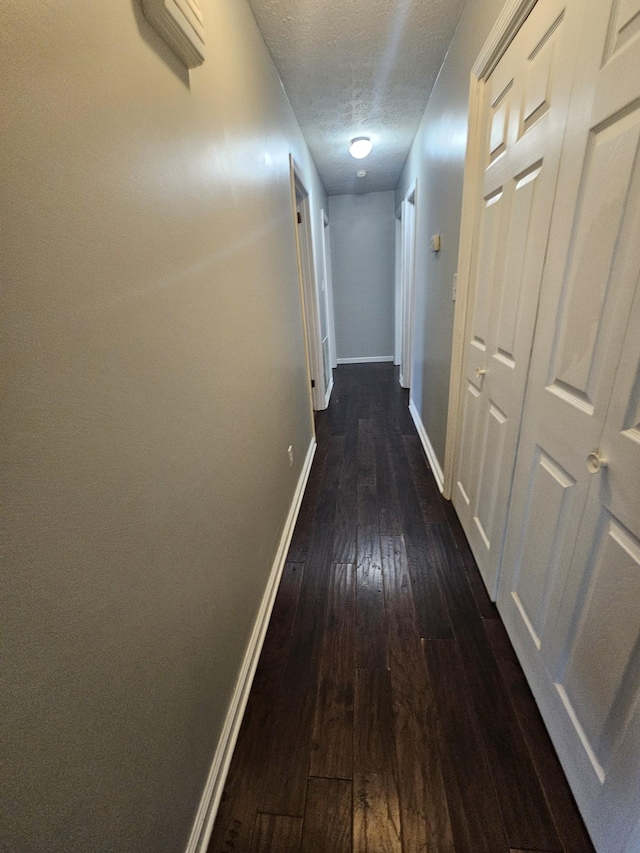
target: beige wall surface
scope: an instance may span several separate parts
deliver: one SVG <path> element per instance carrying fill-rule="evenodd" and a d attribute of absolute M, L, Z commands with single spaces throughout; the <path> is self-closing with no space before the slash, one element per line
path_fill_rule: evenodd
<path fill-rule="evenodd" d="M 457 265 L 467 131 L 469 83 L 471 69 L 506 0 L 467 0 L 460 22 L 432 93 L 396 190 L 396 206 L 417 177 L 415 284 L 415 306 L 411 394 L 441 466 L 444 462 L 454 310 L 452 295 L 453 279 Z M 438 233 L 442 235 L 441 251 L 436 255 L 430 251 L 430 237 Z"/>
<path fill-rule="evenodd" d="M 312 433 L 287 158 L 292 150 L 310 186 L 316 238 L 325 195 L 255 22 L 244 0 L 201 0 L 209 58 L 189 74 L 147 24 L 137 0 L 41 2 L 4 1 L 0 8 L 0 170 L 2 349 L 2 533 L 0 849 L 16 853 L 181 851 L 185 846 Z M 294 446 L 295 467 L 288 468 L 287 445 Z"/>

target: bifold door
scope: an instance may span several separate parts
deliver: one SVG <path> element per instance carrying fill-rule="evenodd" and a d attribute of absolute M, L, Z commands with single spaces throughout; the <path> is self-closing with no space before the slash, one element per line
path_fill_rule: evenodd
<path fill-rule="evenodd" d="M 640 0 L 581 0 L 586 14 L 552 219 L 499 587 L 499 606 L 598 850 L 604 853 L 639 853 L 640 839 L 637 824 L 640 807 L 640 292 Z"/>
<path fill-rule="evenodd" d="M 582 17 L 579 6 L 567 10 L 565 0 L 540 0 L 485 83 L 480 134 L 484 148 L 484 179 L 477 201 L 476 229 L 466 334 L 466 372 L 462 419 L 453 492 L 453 501 L 491 596 L 496 596 L 503 541 L 547 239 L 570 96 L 577 32 Z"/>

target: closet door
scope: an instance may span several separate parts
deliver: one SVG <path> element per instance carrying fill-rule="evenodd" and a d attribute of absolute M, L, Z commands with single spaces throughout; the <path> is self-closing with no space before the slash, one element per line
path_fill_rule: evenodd
<path fill-rule="evenodd" d="M 617 853 L 627 849 L 640 806 L 640 293 L 640 0 L 582 0 L 587 11 L 587 27 L 576 75 L 545 268 L 499 590 L 499 607 L 531 685 L 598 851 Z"/>
<path fill-rule="evenodd" d="M 477 223 L 466 335 L 466 377 L 454 488 L 453 501 L 491 596 L 495 598 L 507 511 L 545 251 L 570 92 L 570 83 L 580 10 L 567 11 L 565 0 L 540 0 L 486 82 L 483 121 L 485 152 L 484 182 L 478 202 Z"/>

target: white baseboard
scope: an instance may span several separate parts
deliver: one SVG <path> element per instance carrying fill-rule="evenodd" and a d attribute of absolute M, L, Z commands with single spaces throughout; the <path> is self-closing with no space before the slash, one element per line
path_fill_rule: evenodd
<path fill-rule="evenodd" d="M 334 382 L 333 378 L 332 378 L 326 392 L 325 401 L 325 407 L 326 409 L 329 405 L 330 400 L 332 391 L 334 386 Z"/>
<path fill-rule="evenodd" d="M 378 356 L 347 358 L 337 358 L 337 364 L 371 363 L 388 362 L 394 362 L 394 355 L 388 356 Z"/>
<path fill-rule="evenodd" d="M 260 655 L 299 510 L 307 483 L 317 444 L 314 437 L 310 444 L 294 495 L 278 548 L 232 698 L 185 853 L 205 853 L 210 838 L 221 797 Z"/>
<path fill-rule="evenodd" d="M 441 494 L 444 489 L 444 474 L 428 436 L 414 401 L 410 399 L 409 406 L 409 410 L 415 425 L 431 469 Z"/>

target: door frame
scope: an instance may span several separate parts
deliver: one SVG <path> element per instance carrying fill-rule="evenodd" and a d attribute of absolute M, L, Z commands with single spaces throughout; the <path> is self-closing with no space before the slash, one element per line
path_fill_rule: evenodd
<path fill-rule="evenodd" d="M 331 371 L 337 366 L 337 362 L 335 338 L 335 325 L 333 295 L 333 285 L 330 246 L 329 217 L 326 210 L 322 208 L 322 256 L 324 280 L 324 295 L 327 323 L 328 346 L 329 364 Z M 332 373 L 326 392 L 326 405 L 328 406 L 334 382 Z"/>
<path fill-rule="evenodd" d="M 293 220 L 297 255 L 307 370 L 309 385 L 309 396 L 313 419 L 313 411 L 326 409 L 323 363 L 314 246 L 311 225 L 311 214 L 308 189 L 292 154 L 289 155 Z M 301 217 L 298 223 L 298 211 Z"/>
<path fill-rule="evenodd" d="M 459 445 L 464 390 L 465 334 L 468 317 L 469 288 L 475 249 L 477 225 L 477 213 L 476 198 L 482 187 L 483 175 L 483 141 L 480 137 L 480 127 L 486 82 L 536 4 L 538 0 L 507 0 L 478 57 L 472 68 L 470 79 L 468 119 L 468 137 L 465 161 L 455 304 L 444 469 L 444 483 L 443 496 L 450 500 L 452 496 Z"/>
<path fill-rule="evenodd" d="M 402 318 L 401 309 L 402 265 L 402 203 L 399 204 L 395 214 L 395 258 L 394 281 L 394 365 L 399 366 L 401 361 Z"/>
<path fill-rule="evenodd" d="M 401 203 L 401 265 L 400 269 L 401 293 L 400 305 L 401 317 L 400 366 L 399 374 L 401 387 L 411 388 L 415 282 L 416 227 L 417 215 L 417 178 L 410 185 Z M 407 212 L 412 208 L 411 216 Z"/>

